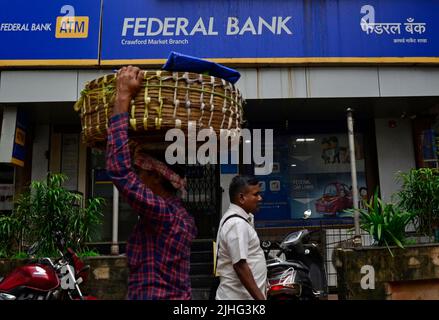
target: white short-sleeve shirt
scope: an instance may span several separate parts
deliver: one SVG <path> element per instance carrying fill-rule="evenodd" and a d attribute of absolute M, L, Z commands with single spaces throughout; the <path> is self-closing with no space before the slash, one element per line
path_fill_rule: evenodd
<path fill-rule="evenodd" d="M 217 247 L 219 247 L 217 266 L 217 273 L 220 277 L 220 283 L 216 295 L 216 300 L 252 300 L 253 298 L 241 282 L 238 277 L 232 265 L 243 259 L 246 261 L 252 273 L 256 283 L 259 288 L 264 295 L 266 294 L 266 282 L 267 272 L 266 263 L 263 251 L 260 245 L 259 238 L 253 226 L 253 214 L 248 214 L 240 207 L 231 203 L 229 208 L 220 221 L 220 229 L 217 236 Z M 240 218 L 236 217 L 231 218 L 224 223 L 228 216 L 238 214 L 248 221 L 249 223 Z"/>

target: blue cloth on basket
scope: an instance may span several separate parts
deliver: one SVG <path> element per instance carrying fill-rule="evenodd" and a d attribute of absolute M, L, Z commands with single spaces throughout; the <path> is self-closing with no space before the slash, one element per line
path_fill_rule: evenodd
<path fill-rule="evenodd" d="M 193 72 L 197 73 L 206 74 L 217 77 L 221 78 L 233 84 L 234 84 L 238 81 L 240 77 L 240 73 L 235 70 L 213 62 L 205 60 L 195 57 L 175 52 L 171 52 L 166 63 L 162 68 L 162 69 L 170 71 L 178 71 Z"/>

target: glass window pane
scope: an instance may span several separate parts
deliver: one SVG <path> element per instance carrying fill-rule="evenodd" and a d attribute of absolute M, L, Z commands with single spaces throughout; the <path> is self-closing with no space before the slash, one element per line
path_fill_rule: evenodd
<path fill-rule="evenodd" d="M 311 210 L 311 221 L 319 222 L 344 223 L 352 223 L 351 214 L 344 211 L 353 207 L 350 159 L 348 139 L 347 133 L 333 133 L 319 134 L 287 135 L 275 135 L 273 151 L 273 170 L 271 174 L 264 176 L 260 175 L 263 201 L 260 212 L 255 217 L 259 227 L 281 225 L 299 221 L 303 222 L 304 211 Z M 355 134 L 355 151 L 357 171 L 358 188 L 363 198 L 367 197 L 365 166 L 363 150 L 363 138 L 361 134 Z"/>

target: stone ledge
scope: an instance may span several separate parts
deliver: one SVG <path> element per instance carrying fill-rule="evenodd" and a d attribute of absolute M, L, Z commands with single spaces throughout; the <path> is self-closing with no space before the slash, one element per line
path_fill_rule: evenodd
<path fill-rule="evenodd" d="M 397 299 L 402 297 L 415 299 L 421 297 L 419 290 L 436 291 L 437 295 L 428 294 L 429 298 L 439 299 L 439 244 L 421 244 L 408 246 L 404 249 L 396 247 L 390 247 L 395 257 L 392 257 L 386 247 L 338 248 L 335 253 L 335 266 L 337 270 L 339 297 L 341 299 Z M 398 294 L 404 292 L 406 294 Z"/>
<path fill-rule="evenodd" d="M 126 255 L 120 255 L 118 256 L 105 256 L 87 257 L 82 259 L 86 265 L 90 265 L 90 270 L 87 281 L 80 286 L 84 294 L 91 295 L 96 297 L 101 300 L 126 300 L 127 290 L 128 269 Z M 207 275 L 198 275 L 190 277 L 193 284 L 193 300 L 206 300 L 208 298 L 212 277 Z M 0 259 L 0 276 L 4 276 L 17 267 L 28 263 L 31 259 Z"/>

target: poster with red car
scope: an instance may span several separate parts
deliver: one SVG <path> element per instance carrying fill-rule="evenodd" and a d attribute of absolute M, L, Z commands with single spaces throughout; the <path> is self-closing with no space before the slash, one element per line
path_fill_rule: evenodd
<path fill-rule="evenodd" d="M 290 219 L 301 219 L 305 210 L 311 210 L 310 219 L 347 218 L 352 216 L 344 211 L 353 207 L 353 195 L 348 140 L 347 134 L 317 134 L 302 136 L 292 136 L 290 143 L 289 156 L 290 164 L 290 215 Z M 355 153 L 357 172 L 358 191 L 360 196 L 360 206 L 362 200 L 367 198 L 367 194 L 363 148 L 361 135 L 356 135 L 355 144 Z"/>
<path fill-rule="evenodd" d="M 277 136 L 274 142 L 273 167 L 273 172 L 265 176 L 257 176 L 261 184 L 261 194 L 263 199 L 260 205 L 260 209 L 255 218 L 255 222 L 259 227 L 266 226 L 308 225 L 323 224 L 327 225 L 340 224 L 352 224 L 353 218 L 345 210 L 353 207 L 353 198 L 351 176 L 351 170 L 347 134 L 322 134 L 292 135 Z M 363 205 L 362 201 L 368 199 L 362 138 L 362 134 L 356 134 L 355 141 L 355 152 L 359 198 L 359 207 Z M 310 217 L 304 221 L 304 211 L 312 212 Z"/>

